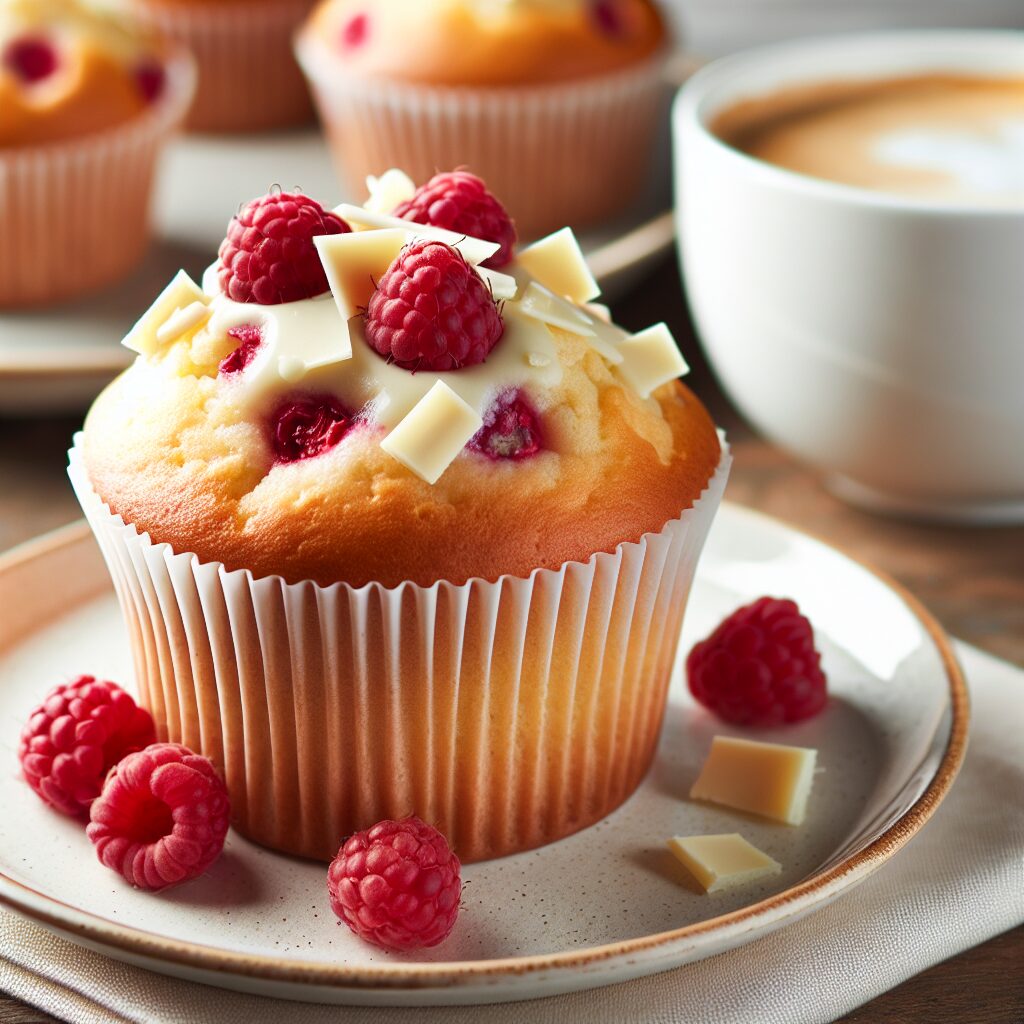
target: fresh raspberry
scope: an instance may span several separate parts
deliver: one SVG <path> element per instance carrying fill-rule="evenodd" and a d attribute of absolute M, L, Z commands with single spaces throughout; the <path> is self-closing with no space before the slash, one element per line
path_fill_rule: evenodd
<path fill-rule="evenodd" d="M 156 743 L 123 759 L 111 772 L 98 799 L 93 802 L 87 833 L 101 862 L 138 888 L 156 891 L 197 877 L 206 871 L 221 853 L 229 825 L 230 804 L 226 787 L 210 761 L 177 743 Z"/>
<path fill-rule="evenodd" d="M 156 101 L 163 92 L 166 80 L 166 74 L 162 65 L 155 61 L 148 61 L 135 68 L 135 78 L 138 89 L 147 102 L 152 103 Z"/>
<path fill-rule="evenodd" d="M 26 36 L 11 41 L 5 49 L 3 55 L 3 63 L 25 82 L 31 84 L 47 78 L 57 70 L 58 58 L 54 46 L 43 37 Z"/>
<path fill-rule="evenodd" d="M 511 392 L 498 400 L 488 411 L 484 419 L 484 426 L 468 443 L 468 447 L 493 459 L 520 459 L 536 454 L 542 447 L 537 415 L 522 395 L 516 392 Z"/>
<path fill-rule="evenodd" d="M 87 818 L 90 803 L 99 795 L 107 772 L 125 755 L 145 747 L 156 739 L 153 720 L 148 711 L 137 706 L 131 696 L 114 683 L 83 674 L 72 682 L 55 687 L 32 713 L 21 734 L 19 746 L 19 758 L 25 779 L 43 800 L 66 815 Z"/>
<path fill-rule="evenodd" d="M 354 49 L 360 47 L 367 40 L 369 33 L 369 16 L 365 13 L 360 13 L 351 17 L 343 26 L 340 36 L 341 44 L 344 49 Z"/>
<path fill-rule="evenodd" d="M 725 720 L 739 725 L 770 726 L 811 718 L 822 710 L 826 702 L 826 679 L 820 667 L 820 654 L 815 648 L 812 626 L 793 600 L 763 597 L 727 617 L 708 638 L 694 646 L 688 657 L 687 670 L 690 689 L 695 699 Z"/>
<path fill-rule="evenodd" d="M 256 356 L 263 340 L 262 331 L 258 325 L 242 325 L 228 329 L 227 336 L 241 343 L 219 364 L 219 370 L 221 374 L 228 375 L 241 372 L 251 363 Z"/>
<path fill-rule="evenodd" d="M 500 250 L 484 262 L 484 266 L 497 269 L 511 262 L 517 236 L 514 223 L 501 202 L 488 191 L 484 182 L 477 176 L 465 171 L 456 171 L 437 175 L 417 190 L 413 197 L 396 208 L 394 215 L 417 223 L 439 227 L 501 245 Z"/>
<path fill-rule="evenodd" d="M 495 302 L 486 284 L 456 249 L 438 241 L 425 240 L 411 243 L 403 249 L 381 279 L 370 301 L 366 316 L 366 339 L 377 352 L 405 369 L 445 371 L 482 363 L 501 337 L 504 325 Z"/>
<path fill-rule="evenodd" d="M 223 293 L 236 302 L 270 305 L 296 301 L 320 295 L 329 289 L 326 274 L 313 241 L 314 237 L 348 232 L 351 227 L 334 214 L 326 211 L 317 201 L 300 194 L 273 192 L 245 205 L 229 224 L 227 236 L 219 250 L 218 278 Z"/>
<path fill-rule="evenodd" d="M 406 950 L 437 945 L 450 934 L 458 914 L 461 893 L 460 864 L 441 832 L 414 816 L 398 821 L 386 820 L 345 840 L 328 871 L 328 889 L 333 910 L 360 938 L 388 950 Z"/>
<path fill-rule="evenodd" d="M 310 395 L 295 399 L 290 399 L 279 406 L 272 416 L 272 445 L 279 463 L 289 463 L 318 456 L 333 448 L 340 442 L 351 427 L 353 417 L 330 395 Z"/>

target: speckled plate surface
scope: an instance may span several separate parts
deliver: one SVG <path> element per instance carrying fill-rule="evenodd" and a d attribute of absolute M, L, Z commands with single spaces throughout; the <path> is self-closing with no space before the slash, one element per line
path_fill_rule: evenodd
<path fill-rule="evenodd" d="M 466 868 L 463 912 L 449 941 L 421 955 L 388 955 L 363 945 L 335 920 L 326 901 L 324 866 L 281 857 L 231 834 L 224 855 L 204 878 L 158 897 L 135 892 L 97 863 L 79 826 L 47 810 L 18 778 L 13 759 L 19 726 L 49 684 L 83 670 L 131 682 L 130 660 L 115 601 L 100 556 L 84 526 L 73 526 L 0 559 L 0 755 L 8 760 L 0 781 L 0 901 L 79 942 L 121 959 L 169 974 L 245 991 L 325 1002 L 385 1004 L 468 1003 L 524 999 L 608 984 L 678 966 L 745 943 L 822 906 L 878 868 L 923 825 L 947 791 L 963 758 L 968 707 L 963 681 L 946 637 L 915 601 L 870 570 L 820 543 L 755 513 L 725 504 L 716 522 L 691 600 L 681 651 L 708 632 L 726 612 L 764 593 L 795 596 L 816 624 L 833 695 L 828 709 L 813 721 L 755 736 L 819 748 L 819 768 L 805 826 L 794 829 L 690 802 L 685 798 L 714 733 L 739 733 L 716 722 L 691 702 L 677 671 L 657 761 L 635 797 L 598 825 L 547 848 Z M 782 876 L 711 897 L 696 892 L 663 846 L 671 834 L 738 831 L 784 865 Z"/>
<path fill-rule="evenodd" d="M 216 254 L 228 219 L 242 200 L 265 192 L 271 183 L 302 190 L 325 201 L 342 201 L 322 137 L 315 130 L 282 135 L 222 140 L 191 136 L 172 143 L 156 197 L 157 239 L 142 265 L 131 278 L 94 297 L 48 309 L 23 312 L 0 311 L 0 414 L 48 413 L 84 410 L 101 388 L 129 362 L 130 354 L 117 343 L 179 269 L 184 268 L 197 279 Z M 671 249 L 675 230 L 668 212 L 668 183 L 658 183 L 636 209 L 620 220 L 583 234 L 580 241 L 607 296 L 614 297 L 643 273 L 644 268 Z"/>

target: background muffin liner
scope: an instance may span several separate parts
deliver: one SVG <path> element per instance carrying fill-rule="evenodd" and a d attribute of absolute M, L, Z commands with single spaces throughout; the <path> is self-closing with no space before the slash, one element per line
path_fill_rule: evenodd
<path fill-rule="evenodd" d="M 0 308 L 51 303 L 98 290 L 128 275 L 137 266 L 151 239 L 150 206 L 157 160 L 166 143 L 182 121 L 194 91 L 194 68 L 188 56 L 177 54 L 168 59 L 166 89 L 156 103 L 130 122 L 88 136 L 43 146 L 0 148 Z"/>
<path fill-rule="evenodd" d="M 315 0 L 263 0 L 226 4 L 204 2 L 160 4 L 160 0 L 147 0 L 134 4 L 140 21 L 188 48 L 196 58 L 199 72 L 198 91 L 187 121 L 188 129 L 206 132 L 257 132 L 292 126 L 312 119 L 313 111 L 309 91 L 293 55 L 291 42 L 294 32 L 315 4 Z"/>
<path fill-rule="evenodd" d="M 629 207 L 649 178 L 651 154 L 659 118 L 665 104 L 665 54 L 660 54 L 628 69 L 578 81 L 512 88 L 435 87 L 351 75 L 344 71 L 341 55 L 332 55 L 321 41 L 300 33 L 295 49 L 312 88 L 348 196 L 363 196 L 366 176 L 399 166 L 419 185 L 440 171 L 464 166 L 481 177 L 512 213 L 523 240 L 545 234 L 567 224 L 576 227 L 600 221 Z"/>
<path fill-rule="evenodd" d="M 342 838 L 381 819 L 417 814 L 447 835 L 461 858 L 470 862 L 542 845 L 599 820 L 633 792 L 651 763 L 659 735 L 683 614 L 698 558 L 724 490 L 731 460 L 726 447 L 716 471 L 696 504 L 655 534 L 557 570 L 537 569 L 528 577 L 450 584 L 349 587 L 255 577 L 153 542 L 112 512 L 90 487 L 78 439 L 70 454 L 69 475 L 112 574 L 131 640 L 141 698 L 156 718 L 158 735 L 204 752 L 224 773 L 233 804 L 233 823 L 245 835 L 272 848 L 324 860 L 334 857 Z"/>

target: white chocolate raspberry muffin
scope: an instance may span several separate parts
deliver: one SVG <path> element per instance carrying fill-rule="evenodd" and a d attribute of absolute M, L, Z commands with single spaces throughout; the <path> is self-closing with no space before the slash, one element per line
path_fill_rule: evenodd
<path fill-rule="evenodd" d="M 191 64 L 185 55 L 128 19 L 118 17 L 82 0 L 0 0 L 0 307 L 52 302 L 95 290 L 124 276 L 136 266 L 149 237 L 148 209 L 156 158 L 186 109 L 193 88 Z"/>
<path fill-rule="evenodd" d="M 669 45 L 667 27 L 653 0 L 445 0 L 433 4 L 414 0 L 323 0 L 308 20 L 297 38 L 297 53 L 312 87 L 339 168 L 351 194 L 356 194 L 366 176 L 397 165 L 422 180 L 440 167 L 467 166 L 487 180 L 508 206 L 526 239 L 568 224 L 579 227 L 608 218 L 628 206 L 644 183 L 658 115 L 664 99 L 663 68 Z"/>
<path fill-rule="evenodd" d="M 728 459 L 704 407 L 675 379 L 686 368 L 664 324 L 633 336 L 607 322 L 572 232 L 561 232 L 512 256 L 512 222 L 481 182 L 464 174 L 441 176 L 416 193 L 406 176 L 389 171 L 364 207 L 342 206 L 332 213 L 301 195 L 271 194 L 242 209 L 201 287 L 180 274 L 125 340 L 140 356 L 96 401 L 72 458 L 72 477 L 108 557 L 132 634 L 142 691 L 163 736 L 190 745 L 223 766 L 242 831 L 272 846 L 329 860 L 342 836 L 382 818 L 414 812 L 442 829 L 465 860 L 496 856 L 559 838 L 602 817 L 635 788 L 653 755 L 689 581 L 725 479 Z"/>

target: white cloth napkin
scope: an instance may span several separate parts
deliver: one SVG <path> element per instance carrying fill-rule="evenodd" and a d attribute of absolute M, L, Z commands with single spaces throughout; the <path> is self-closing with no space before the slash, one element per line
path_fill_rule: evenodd
<path fill-rule="evenodd" d="M 413 1024 L 509 1024 L 526 1019 L 541 1024 L 681 1024 L 698 1021 L 713 1024 L 813 1024 L 830 1021 L 933 964 L 1024 921 L 1024 672 L 961 643 L 957 647 L 971 687 L 973 718 L 970 746 L 960 778 L 934 818 L 907 847 L 863 884 L 822 911 L 747 946 L 671 972 L 612 987 L 532 1002 L 484 1008 L 388 1009 L 331 1007 L 257 998 L 176 980 L 119 963 L 82 949 L 12 914 L 0 914 L 0 989 L 74 1024 L 108 1024 L 112 1021 L 163 1024 Z"/>

